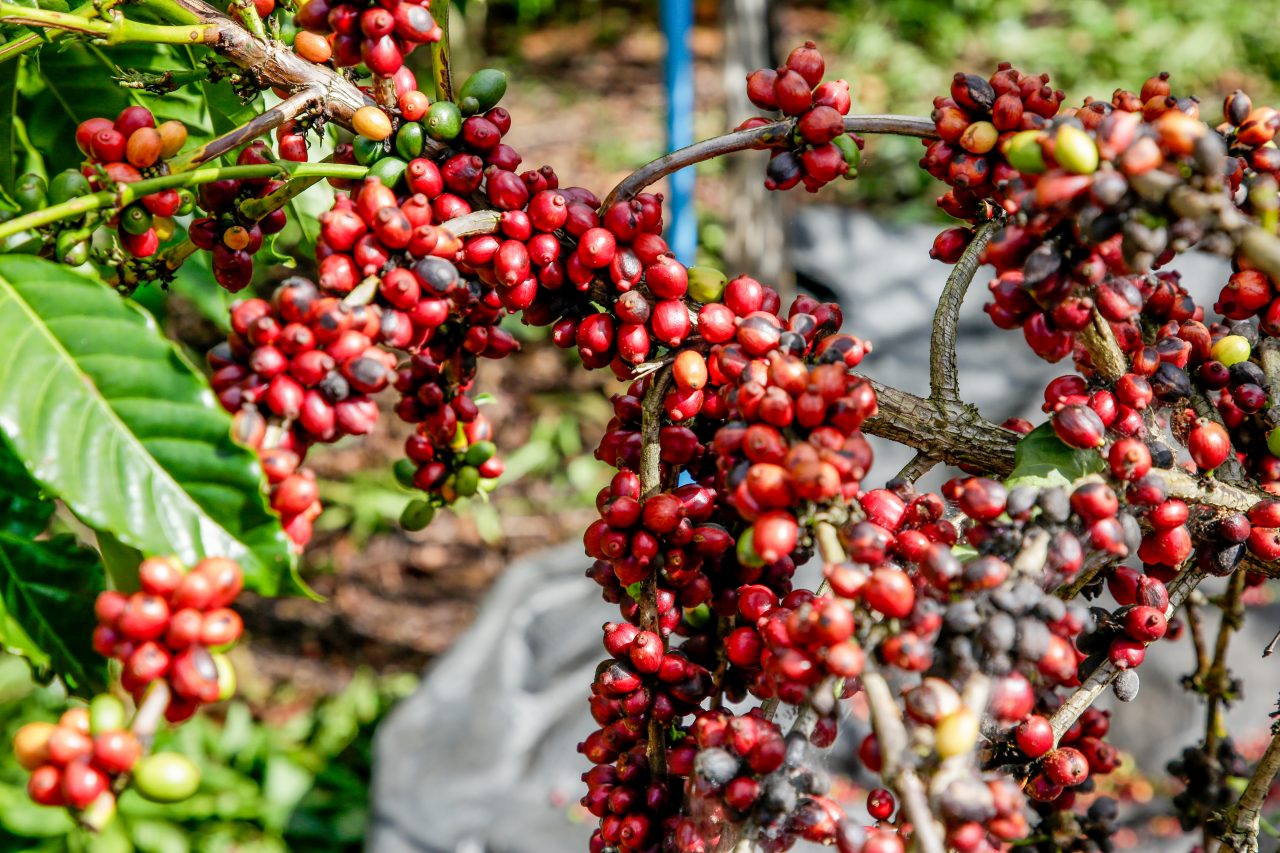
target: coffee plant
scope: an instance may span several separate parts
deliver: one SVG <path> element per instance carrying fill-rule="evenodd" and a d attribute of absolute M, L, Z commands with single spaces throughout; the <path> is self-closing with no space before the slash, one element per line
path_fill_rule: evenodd
<path fill-rule="evenodd" d="M 548 328 L 551 342 L 621 382 L 597 457 L 617 469 L 583 538 L 592 579 L 619 614 L 603 628 L 604 659 L 583 692 L 598 728 L 581 743 L 585 810 L 597 820 L 591 851 L 783 851 L 802 838 L 848 851 L 1112 850 L 1120 805 L 1097 785 L 1122 760 L 1097 697 L 1136 700 L 1147 646 L 1190 630 L 1198 656 L 1186 684 L 1205 698 L 1204 738 L 1169 768 L 1184 787 L 1169 806 L 1202 849 L 1257 850 L 1262 807 L 1280 764 L 1280 734 L 1251 768 L 1224 729 L 1222 707 L 1242 694 L 1225 661 L 1252 589 L 1276 574 L 1280 545 L 1280 199 L 1280 112 L 1231 92 L 1216 124 L 1164 74 L 1074 107 L 1042 76 L 1001 65 L 989 76 L 959 72 L 929 118 L 854 113 L 848 82 L 830 79 L 812 42 L 745 80 L 760 117 L 642 167 L 601 198 L 512 148 L 503 72 L 480 68 L 454 89 L 446 17 L 418 0 L 312 0 L 293 10 L 268 0 L 92 2 L 72 10 L 0 2 L 2 88 L 10 103 L 63 75 L 101 115 L 80 119 L 17 180 L 14 112 L 0 150 L 5 211 L 0 227 L 1 638 L 80 698 L 57 721 L 23 726 L 13 741 L 35 803 L 67 809 L 88 830 L 105 827 L 124 788 L 164 803 L 193 795 L 202 783 L 188 759 L 151 749 L 156 731 L 232 694 L 236 677 L 223 652 L 241 636 L 236 595 L 306 592 L 295 567 L 321 508 L 310 448 L 374 430 L 385 409 L 414 427 L 393 470 L 412 497 L 401 524 L 420 530 L 445 506 L 493 490 L 503 471 L 475 382 L 478 362 L 516 351 L 512 322 Z M 954 267 L 939 297 L 930 344 L 931 393 L 924 399 L 872 380 L 873 345 L 847 332 L 843 307 L 678 261 L 663 238 L 663 199 L 648 188 L 677 169 L 748 148 L 770 151 L 764 185 L 778 191 L 855 179 L 867 134 L 919 137 L 924 171 L 948 186 L 938 205 L 962 224 L 939 233 L 931 256 Z M 986 313 L 1044 360 L 1070 364 L 1044 390 L 1045 423 L 989 423 L 957 393 L 957 311 L 981 264 L 995 268 Z M 184 263 L 239 297 L 204 372 L 173 346 L 131 297 L 179 281 Z M 883 781 L 866 799 L 871 825 L 844 813 L 822 764 L 848 700 L 866 707 L 871 730 L 856 747 L 856 762 Z M 1229 258 L 1233 271 L 1210 310 L 1192 300 L 1170 261 L 1191 248 Z M 917 456 L 887 484 L 869 483 L 870 434 L 914 447 Z M 1217 642 L 1203 638 L 1204 580 L 1225 577 Z M 963 471 L 934 494 L 915 483 L 939 462 Z M 339 192 L 318 216 L 302 202 L 324 180 Z M 316 273 L 265 284 L 263 271 L 281 261 Z M 404 59 L 423 46 L 432 78 L 421 86 Z M 804 589 L 794 575 L 810 559 L 821 565 L 822 584 Z M 108 55 L 113 81 L 75 62 Z M 56 513 L 86 535 L 47 535 Z"/>

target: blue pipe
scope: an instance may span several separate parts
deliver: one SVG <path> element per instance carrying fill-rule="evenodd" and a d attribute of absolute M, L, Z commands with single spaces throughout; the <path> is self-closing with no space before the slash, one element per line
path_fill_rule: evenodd
<path fill-rule="evenodd" d="M 664 74 L 668 107 L 666 124 L 668 152 L 690 145 L 694 140 L 694 71 L 692 51 L 689 43 L 693 19 L 693 0 L 662 0 L 660 10 L 661 26 L 668 44 L 664 62 Z M 697 222 L 694 204 L 695 171 L 691 166 L 669 177 L 670 195 L 670 219 L 668 225 L 667 241 L 677 259 L 686 266 L 696 263 Z"/>

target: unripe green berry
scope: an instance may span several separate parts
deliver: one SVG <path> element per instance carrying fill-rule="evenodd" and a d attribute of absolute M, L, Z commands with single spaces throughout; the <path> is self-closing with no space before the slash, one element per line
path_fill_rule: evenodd
<path fill-rule="evenodd" d="M 1096 143 L 1084 130 L 1069 124 L 1063 124 L 1057 131 L 1054 148 L 1054 158 L 1061 167 L 1069 172 L 1084 175 L 1091 174 L 1096 171 L 1099 161 L 1099 153 Z"/>
<path fill-rule="evenodd" d="M 1251 348 L 1249 342 L 1245 337 L 1238 335 L 1226 335 L 1214 344 L 1211 351 L 1212 357 L 1228 367 L 1248 360 L 1251 354 Z"/>
<path fill-rule="evenodd" d="M 1027 130 L 1016 134 L 1003 145 L 1003 152 L 1010 165 L 1019 171 L 1030 174 L 1036 174 L 1044 172 L 1046 168 L 1040 144 L 1042 131 L 1036 130 Z"/>
<path fill-rule="evenodd" d="M 96 735 L 106 731 L 118 730 L 125 727 L 126 719 L 126 710 L 123 703 L 116 697 L 110 694 L 100 694 L 93 697 L 89 704 L 90 734 Z"/>
<path fill-rule="evenodd" d="M 695 266 L 688 269 L 688 295 L 695 301 L 703 304 L 721 301 L 728 280 L 722 271 L 709 267 Z"/>
<path fill-rule="evenodd" d="M 189 798 L 198 790 L 201 776 L 199 769 L 185 756 L 175 753 L 158 753 L 142 758 L 134 769 L 133 784 L 140 795 L 149 800 L 161 803 L 173 803 Z"/>

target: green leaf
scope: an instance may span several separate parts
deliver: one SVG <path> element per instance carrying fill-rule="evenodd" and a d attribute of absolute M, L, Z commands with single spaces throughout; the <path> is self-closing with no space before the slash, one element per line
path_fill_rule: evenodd
<path fill-rule="evenodd" d="M 264 109 L 263 95 L 259 94 L 247 102 L 242 101 L 228 81 L 217 83 L 203 82 L 201 86 L 214 135 L 222 135 L 240 126 L 260 114 Z"/>
<path fill-rule="evenodd" d="M 1046 422 L 1033 430 L 1020 440 L 1015 451 L 1015 467 L 1005 484 L 1011 488 L 1021 485 L 1040 487 L 1065 486 L 1089 474 L 1101 471 L 1105 464 L 1101 456 L 1095 451 L 1075 449 L 1061 441 L 1053 430 L 1051 423 Z"/>
<path fill-rule="evenodd" d="M 262 493 L 262 473 L 254 453 L 230 440 L 230 418 L 222 411 L 202 376 L 159 331 L 151 317 L 92 277 L 35 257 L 0 256 L 0 339 L 8 342 L 0 352 L 0 425 L 34 478 L 92 527 L 110 532 L 123 544 L 148 554 L 174 553 L 187 564 L 211 554 L 240 560 L 250 588 L 275 595 L 293 559 L 278 517 L 268 511 Z"/>
<path fill-rule="evenodd" d="M 103 570 L 94 551 L 80 546 L 70 534 L 36 540 L 46 530 L 54 509 L 5 442 L 0 439 L 0 645 L 25 657 L 38 669 L 52 667 L 73 691 L 87 695 L 106 684 L 106 661 L 93 651 L 94 599 L 104 587 Z"/>

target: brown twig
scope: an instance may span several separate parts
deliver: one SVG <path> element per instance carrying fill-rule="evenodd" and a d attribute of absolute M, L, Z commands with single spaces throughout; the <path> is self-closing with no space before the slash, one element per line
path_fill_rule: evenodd
<path fill-rule="evenodd" d="M 184 154 L 170 163 L 170 171 L 184 171 L 219 157 L 271 132 L 284 123 L 307 111 L 321 107 L 324 102 L 324 92 L 319 86 L 311 86 L 300 90 L 278 104 L 257 115 L 248 122 Z"/>
<path fill-rule="evenodd" d="M 660 431 L 663 417 L 663 400 L 672 381 L 672 371 L 668 368 L 653 376 L 642 403 L 642 439 L 640 472 L 641 496 L 646 500 L 662 491 Z M 644 582 L 639 607 L 641 629 L 652 631 L 662 637 L 657 603 L 659 566 L 655 564 Z M 665 728 L 657 718 L 651 715 L 648 726 L 647 753 L 651 772 L 656 778 L 665 775 Z"/>
<path fill-rule="evenodd" d="M 276 87 L 292 93 L 312 89 L 319 91 L 324 116 L 349 128 L 352 115 L 360 107 L 373 102 L 359 88 L 340 73 L 326 66 L 309 62 L 295 53 L 285 44 L 257 38 L 245 28 L 231 21 L 225 14 L 202 0 L 173 0 L 176 5 L 192 15 L 200 22 L 220 24 L 219 38 L 212 48 L 249 74 L 264 87 Z"/>
<path fill-rule="evenodd" d="M 970 242 L 955 265 L 945 284 L 937 305 L 933 319 L 930 348 L 930 398 L 936 402 L 959 402 L 958 371 L 956 345 L 960 310 L 968 290 L 979 267 L 982 253 L 995 235 L 1003 226 L 1005 218 L 1002 212 L 978 226 Z"/>
<path fill-rule="evenodd" d="M 1225 814 L 1226 830 L 1219 835 L 1223 849 L 1241 853 L 1257 853 L 1260 813 L 1268 795 L 1273 781 L 1280 769 L 1280 732 L 1273 727 L 1273 736 L 1240 798 Z"/>
<path fill-rule="evenodd" d="M 950 464 L 974 466 L 995 476 L 1006 476 L 1013 468 L 1015 448 L 1020 435 L 983 419 L 974 406 L 962 403 L 937 403 L 869 379 L 877 395 L 879 413 L 865 422 L 863 429 L 866 433 L 882 437 L 923 452 L 940 461 Z"/>
<path fill-rule="evenodd" d="M 1090 361 L 1097 374 L 1108 382 L 1113 383 L 1128 372 L 1127 361 L 1108 322 L 1095 309 L 1088 325 L 1081 331 L 1079 339 L 1090 355 Z"/>
<path fill-rule="evenodd" d="M 1207 754 L 1212 755 L 1222 734 L 1221 706 L 1225 700 L 1230 684 L 1227 655 L 1232 634 L 1239 628 L 1242 615 L 1240 599 L 1243 594 L 1247 572 L 1239 568 L 1232 576 L 1221 604 L 1222 617 L 1217 636 L 1212 662 L 1201 684 L 1207 695 L 1204 750 Z"/>
<path fill-rule="evenodd" d="M 913 484 L 938 464 L 938 460 L 923 451 L 918 451 L 904 466 L 899 472 L 894 479 L 904 480 Z"/>
<path fill-rule="evenodd" d="M 788 119 L 759 127 L 735 132 L 698 142 L 652 161 L 627 177 L 610 191 L 601 208 L 606 208 L 619 198 L 631 198 L 662 178 L 691 165 L 738 151 L 772 146 L 789 140 L 795 128 L 795 120 Z M 847 116 L 844 120 L 845 130 L 850 133 L 878 133 L 902 135 L 923 138 L 936 138 L 936 128 L 931 119 L 896 115 Z"/>

